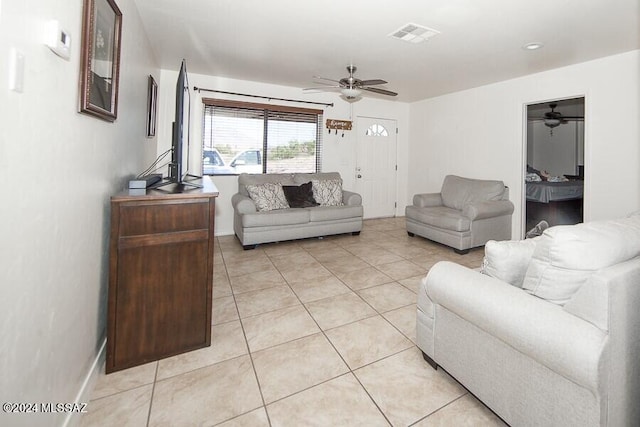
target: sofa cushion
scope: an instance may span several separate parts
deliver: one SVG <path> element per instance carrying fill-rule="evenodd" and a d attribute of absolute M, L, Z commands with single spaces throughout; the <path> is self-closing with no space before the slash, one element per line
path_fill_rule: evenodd
<path fill-rule="evenodd" d="M 340 206 L 343 204 L 342 199 L 342 179 L 320 180 L 312 180 L 313 197 L 321 206 Z"/>
<path fill-rule="evenodd" d="M 490 240 L 485 245 L 485 255 L 481 269 L 481 273 L 491 276 L 517 287 L 522 288 L 524 279 L 535 248 L 538 238 L 532 238 L 518 241 L 500 241 Z"/>
<path fill-rule="evenodd" d="M 249 197 L 253 200 L 256 206 L 259 211 L 269 211 L 279 209 L 283 209 L 290 208 L 285 197 L 282 185 L 278 183 L 277 184 L 271 183 L 265 183 L 258 185 L 246 185 L 247 192 L 249 193 Z"/>
<path fill-rule="evenodd" d="M 522 286 L 527 292 L 560 305 L 564 305 L 595 272 L 601 269 L 630 259 L 640 255 L 640 215 L 627 218 L 603 221 L 596 221 L 568 226 L 558 226 L 547 229 L 539 239 Z"/>
<path fill-rule="evenodd" d="M 293 179 L 295 184 L 300 184 L 308 182 L 314 180 L 339 180 L 342 178 L 338 172 L 319 172 L 317 173 L 297 173 L 293 175 Z"/>
<path fill-rule="evenodd" d="M 503 181 L 470 179 L 452 175 L 447 175 L 444 180 L 441 191 L 441 195 L 444 206 L 455 209 L 462 210 L 465 205 L 472 202 L 476 202 L 494 200 L 501 200 L 505 189 Z"/>
<path fill-rule="evenodd" d="M 360 205 L 353 206 L 347 205 L 341 206 L 320 206 L 306 209 L 309 211 L 309 217 L 311 222 L 328 221 L 362 217 L 363 213 L 363 207 Z"/>
<path fill-rule="evenodd" d="M 258 185 L 268 183 L 278 183 L 282 185 L 297 185 L 294 181 L 294 175 L 289 173 L 275 174 L 255 174 L 241 173 L 238 177 L 238 192 L 243 195 L 248 196 L 249 195 L 246 189 L 246 185 Z"/>
<path fill-rule="evenodd" d="M 470 219 L 462 215 L 461 211 L 444 206 L 428 207 L 421 208 L 413 206 L 406 206 L 406 215 L 407 217 L 422 223 L 436 227 L 458 232 L 469 231 L 471 223 Z"/>
<path fill-rule="evenodd" d="M 242 217 L 242 226 L 246 228 L 256 227 L 277 226 L 284 226 L 300 224 L 305 224 L 309 222 L 309 211 L 306 209 L 283 209 L 266 212 L 260 212 L 249 214 L 244 214 Z"/>
<path fill-rule="evenodd" d="M 291 208 L 301 208 L 317 206 L 319 205 L 313 197 L 312 185 L 311 181 L 297 186 L 292 186 L 284 185 L 283 190 L 288 203 Z"/>

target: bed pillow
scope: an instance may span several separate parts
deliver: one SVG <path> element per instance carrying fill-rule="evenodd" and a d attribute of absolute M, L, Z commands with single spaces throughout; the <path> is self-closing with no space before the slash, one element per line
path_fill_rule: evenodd
<path fill-rule="evenodd" d="M 523 289 L 534 295 L 563 306 L 596 271 L 633 258 L 640 255 L 640 215 L 621 219 L 590 222 L 576 225 L 551 227 L 540 236 L 524 279 Z"/>
<path fill-rule="evenodd" d="M 522 288 L 525 275 L 534 252 L 538 238 L 532 238 L 518 241 L 500 241 L 490 240 L 485 245 L 485 255 L 480 272 L 486 275 L 493 277 L 517 287 Z"/>
<path fill-rule="evenodd" d="M 263 183 L 265 184 L 253 185 L 246 185 L 246 189 L 259 211 L 269 211 L 279 209 L 284 209 L 289 208 L 283 189 L 282 185 L 278 183 Z"/>
<path fill-rule="evenodd" d="M 329 180 L 312 180 L 313 197 L 316 201 L 318 203 L 323 206 L 339 206 L 343 205 L 342 198 L 342 179 L 331 179 Z"/>
<path fill-rule="evenodd" d="M 284 194 L 288 203 L 291 208 L 301 208 L 317 206 L 320 204 L 316 202 L 313 196 L 312 184 L 311 181 L 297 186 L 283 186 Z"/>

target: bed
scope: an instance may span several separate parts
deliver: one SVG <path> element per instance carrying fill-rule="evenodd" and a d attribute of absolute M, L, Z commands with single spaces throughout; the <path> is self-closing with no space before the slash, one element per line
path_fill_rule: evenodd
<path fill-rule="evenodd" d="M 527 230 L 541 220 L 546 220 L 550 225 L 573 224 L 583 221 L 583 195 L 584 181 L 580 180 L 571 180 L 573 181 L 555 182 L 544 181 L 536 182 L 526 182 Z"/>
<path fill-rule="evenodd" d="M 555 182 L 544 181 L 538 182 L 526 182 L 526 195 L 527 201 L 546 203 L 558 201 L 577 200 L 583 198 L 583 193 L 584 181 L 578 180 L 573 181 Z"/>

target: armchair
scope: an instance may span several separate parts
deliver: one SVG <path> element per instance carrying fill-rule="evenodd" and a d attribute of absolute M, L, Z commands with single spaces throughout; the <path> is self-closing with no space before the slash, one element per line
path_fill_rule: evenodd
<path fill-rule="evenodd" d="M 407 206 L 405 211 L 407 232 L 410 237 L 417 235 L 450 246 L 458 253 L 465 254 L 472 248 L 484 245 L 488 240 L 507 240 L 511 238 L 511 219 L 514 207 L 508 199 L 508 189 L 502 181 L 478 180 L 449 175 L 445 179 L 440 193 L 416 194 L 413 198 L 413 205 Z"/>

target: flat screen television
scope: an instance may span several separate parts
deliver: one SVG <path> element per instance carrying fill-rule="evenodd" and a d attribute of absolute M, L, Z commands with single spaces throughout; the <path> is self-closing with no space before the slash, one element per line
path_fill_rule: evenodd
<path fill-rule="evenodd" d="M 169 164 L 169 170 L 167 181 L 155 187 L 164 191 L 177 192 L 184 191 L 186 186 L 194 188 L 200 188 L 201 186 L 188 181 L 201 177 L 188 174 L 188 169 L 190 114 L 190 93 L 186 66 L 186 62 L 183 58 L 176 85 L 175 110 L 175 118 L 172 127 L 171 161 Z"/>
<path fill-rule="evenodd" d="M 176 84 L 175 119 L 173 123 L 172 142 L 172 159 L 169 168 L 169 181 L 175 183 L 182 183 L 187 171 L 185 163 L 188 159 L 190 108 L 190 96 L 186 65 L 186 61 L 183 59 Z"/>

